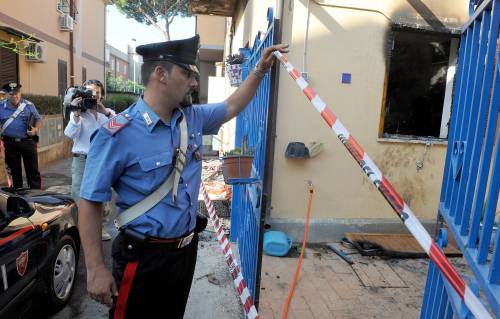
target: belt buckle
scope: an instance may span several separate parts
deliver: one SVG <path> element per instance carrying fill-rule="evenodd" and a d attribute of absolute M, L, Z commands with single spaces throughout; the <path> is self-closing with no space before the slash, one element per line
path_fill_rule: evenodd
<path fill-rule="evenodd" d="M 15 140 L 14 138 L 15 142 L 21 142 L 21 138 L 15 138 Z"/>
<path fill-rule="evenodd" d="M 178 249 L 182 248 L 190 244 L 194 235 L 194 232 L 180 240 L 177 246 Z"/>

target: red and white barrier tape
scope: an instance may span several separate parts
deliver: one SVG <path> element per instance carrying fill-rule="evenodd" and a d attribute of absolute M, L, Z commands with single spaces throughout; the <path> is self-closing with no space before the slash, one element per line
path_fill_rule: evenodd
<path fill-rule="evenodd" d="M 379 169 L 341 122 L 303 77 L 300 72 L 289 63 L 286 56 L 275 50 L 274 54 L 285 67 L 287 71 L 328 125 L 344 145 L 361 167 L 364 172 L 393 208 L 405 225 L 439 269 L 464 302 L 468 308 L 476 318 L 492 318 L 479 299 L 471 290 L 449 261 L 440 248 L 434 241 L 408 206 L 389 181 L 384 177 Z"/>
<path fill-rule="evenodd" d="M 225 259 L 234 282 L 235 287 L 239 295 L 240 300 L 242 303 L 245 310 L 246 316 L 249 319 L 258 319 L 259 316 L 255 307 L 253 301 L 235 257 L 230 246 L 230 243 L 224 231 L 210 199 L 207 191 L 202 181 L 201 186 L 201 191 L 208 211 L 210 216 L 210 220 L 215 228 L 217 238 L 224 254 Z"/>

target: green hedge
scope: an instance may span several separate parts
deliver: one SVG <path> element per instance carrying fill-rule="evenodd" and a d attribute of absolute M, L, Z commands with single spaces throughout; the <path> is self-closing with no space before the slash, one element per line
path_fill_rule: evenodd
<path fill-rule="evenodd" d="M 133 94 L 121 93 L 108 93 L 104 102 L 105 106 L 112 109 L 117 113 L 119 113 L 126 109 L 138 99 L 138 96 Z"/>
<path fill-rule="evenodd" d="M 63 99 L 57 96 L 39 95 L 27 94 L 23 94 L 23 98 L 24 98 L 32 102 L 36 107 L 40 114 L 44 115 L 57 114 L 61 114 L 62 108 Z M 127 108 L 137 100 L 138 96 L 133 94 L 123 93 L 111 93 L 106 96 L 104 103 L 106 107 L 113 109 L 117 113 L 121 112 Z"/>
<path fill-rule="evenodd" d="M 25 94 L 21 95 L 26 99 L 32 102 L 35 106 L 40 114 L 44 115 L 57 114 L 61 114 L 62 110 L 62 98 L 57 96 L 40 95 Z"/>

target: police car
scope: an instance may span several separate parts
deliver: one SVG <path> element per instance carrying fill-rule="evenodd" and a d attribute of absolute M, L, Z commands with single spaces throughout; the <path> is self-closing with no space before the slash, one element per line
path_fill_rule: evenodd
<path fill-rule="evenodd" d="M 39 314 L 58 310 L 68 302 L 73 292 L 79 254 L 80 241 L 76 224 L 76 206 L 69 196 L 57 194 L 44 194 L 39 191 L 28 191 L 21 195 L 8 192 L 0 189 L 0 318 L 26 318 L 32 316 L 35 311 Z"/>

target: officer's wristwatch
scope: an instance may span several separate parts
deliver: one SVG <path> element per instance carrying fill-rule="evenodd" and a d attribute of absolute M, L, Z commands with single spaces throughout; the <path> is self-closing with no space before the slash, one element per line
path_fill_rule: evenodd
<path fill-rule="evenodd" d="M 265 76 L 267 72 L 264 72 L 260 70 L 258 65 L 259 64 L 255 65 L 254 70 L 254 74 L 260 79 L 264 78 L 264 76 Z"/>

